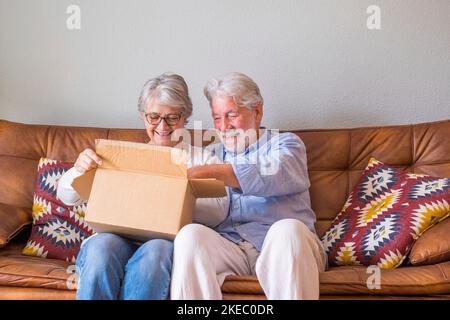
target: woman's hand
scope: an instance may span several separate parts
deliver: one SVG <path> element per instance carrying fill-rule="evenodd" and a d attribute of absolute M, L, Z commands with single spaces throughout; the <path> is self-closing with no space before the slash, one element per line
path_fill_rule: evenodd
<path fill-rule="evenodd" d="M 83 174 L 88 171 L 97 167 L 102 164 L 102 159 L 91 149 L 88 148 L 86 149 L 80 153 L 74 165 L 74 166 L 77 170 L 78 171 Z"/>

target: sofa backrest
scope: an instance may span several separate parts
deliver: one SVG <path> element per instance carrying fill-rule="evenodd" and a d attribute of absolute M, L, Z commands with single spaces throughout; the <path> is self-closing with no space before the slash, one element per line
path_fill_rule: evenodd
<path fill-rule="evenodd" d="M 339 212 L 367 164 L 371 156 L 390 165 L 403 168 L 408 168 L 411 172 L 450 177 L 450 120 L 436 122 L 412 125 L 343 129 L 293 130 L 304 142 L 307 149 L 308 167 L 311 184 L 310 190 L 312 206 L 317 216 L 317 232 L 321 236 Z M 148 140 L 144 129 L 117 129 L 39 125 L 23 124 L 0 120 L 0 203 L 26 208 L 31 212 L 38 161 L 42 157 L 74 162 L 81 151 L 88 147 L 93 148 L 95 139 L 99 138 L 143 142 Z"/>

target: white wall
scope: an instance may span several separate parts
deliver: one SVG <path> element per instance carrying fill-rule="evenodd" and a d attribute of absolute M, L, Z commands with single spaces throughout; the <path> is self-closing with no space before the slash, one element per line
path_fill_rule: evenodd
<path fill-rule="evenodd" d="M 351 127 L 373 125 L 416 123 L 450 118 L 450 0 L 179 0 L 0 0 L 0 118 L 30 123 L 120 127 L 142 127 L 135 108 L 138 94 L 145 80 L 166 71 L 179 72 L 188 81 L 194 104 L 194 119 L 205 120 L 207 127 L 211 125 L 208 105 L 202 94 L 203 85 L 209 77 L 232 71 L 248 73 L 260 85 L 265 101 L 265 126 L 290 129 L 301 128 Z M 68 31 L 66 9 L 71 3 L 81 7 L 81 30 Z M 366 8 L 373 3 L 381 8 L 381 30 L 368 30 Z"/>

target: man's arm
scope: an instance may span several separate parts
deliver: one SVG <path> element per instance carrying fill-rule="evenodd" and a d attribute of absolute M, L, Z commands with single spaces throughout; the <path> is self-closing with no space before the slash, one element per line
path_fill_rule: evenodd
<path fill-rule="evenodd" d="M 214 178 L 223 181 L 225 185 L 234 188 L 240 188 L 239 182 L 234 172 L 231 164 L 209 164 L 211 165 L 196 166 L 188 169 L 188 179 L 199 179 Z"/>
<path fill-rule="evenodd" d="M 256 159 L 246 158 L 242 161 L 232 162 L 233 171 L 239 182 L 243 194 L 262 197 L 281 196 L 297 193 L 301 193 L 307 190 L 310 186 L 307 167 L 306 147 L 299 137 L 292 133 L 284 133 L 273 136 L 269 141 L 269 146 L 264 150 L 261 149 Z"/>
<path fill-rule="evenodd" d="M 310 185 L 307 168 L 306 148 L 300 138 L 293 134 L 281 134 L 270 140 L 271 144 L 270 149 L 267 153 L 261 152 L 256 159 L 240 158 L 239 161 L 222 165 L 219 167 L 207 166 L 196 169 L 192 177 L 205 178 L 215 178 L 224 181 L 226 185 L 235 188 L 239 188 L 244 195 L 250 195 L 263 197 L 280 196 L 296 193 L 300 193 L 306 191 Z"/>

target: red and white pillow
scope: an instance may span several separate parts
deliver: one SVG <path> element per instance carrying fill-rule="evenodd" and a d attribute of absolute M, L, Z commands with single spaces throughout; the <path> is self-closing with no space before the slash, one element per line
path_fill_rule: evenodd
<path fill-rule="evenodd" d="M 41 158 L 38 167 L 38 175 L 35 188 L 32 214 L 33 216 L 33 223 L 30 237 L 22 253 L 26 255 L 37 256 L 45 258 L 55 258 L 75 262 L 83 240 L 93 234 L 93 230 L 84 222 L 84 218 L 86 209 L 86 203 L 76 206 L 68 206 L 56 197 L 57 182 L 65 172 L 74 166 L 70 163 L 45 158 Z"/>
<path fill-rule="evenodd" d="M 342 210 L 335 219 L 329 229 L 322 238 L 323 245 L 328 255 L 329 264 L 334 266 L 343 265 L 376 265 L 384 269 L 395 268 L 401 265 L 408 254 L 415 240 L 426 230 L 450 215 L 450 178 L 436 178 L 431 176 L 408 173 L 399 169 L 390 167 L 372 157 L 362 176 L 347 200 Z"/>

